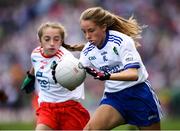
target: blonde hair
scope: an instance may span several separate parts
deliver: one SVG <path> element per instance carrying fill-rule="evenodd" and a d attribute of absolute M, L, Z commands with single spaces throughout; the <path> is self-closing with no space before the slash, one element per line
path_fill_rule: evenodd
<path fill-rule="evenodd" d="M 104 8 L 98 7 L 87 8 L 82 14 L 81 13 L 80 20 L 90 20 L 97 24 L 99 26 L 105 25 L 107 26 L 107 30 L 115 30 L 125 34 L 131 37 L 135 42 L 136 47 L 140 46 L 140 44 L 137 40 L 141 38 L 141 33 L 143 29 L 143 26 L 140 26 L 137 22 L 133 17 L 131 17 L 128 19 L 123 18 L 119 16 L 109 12 L 109 11 L 102 9 Z"/>
<path fill-rule="evenodd" d="M 39 28 L 38 29 L 38 33 L 37 34 L 40 41 L 41 43 L 41 38 L 43 34 L 43 29 L 47 28 L 48 27 L 59 29 L 59 32 L 62 39 L 62 46 L 69 50 L 74 51 L 78 50 L 77 51 L 80 49 L 77 49 L 74 47 L 70 45 L 66 44 L 65 43 L 64 41 L 66 34 L 64 26 L 63 26 L 58 22 L 49 22 L 41 24 Z"/>

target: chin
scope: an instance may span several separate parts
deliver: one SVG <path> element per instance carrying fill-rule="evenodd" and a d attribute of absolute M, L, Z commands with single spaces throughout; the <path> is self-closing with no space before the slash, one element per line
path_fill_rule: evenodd
<path fill-rule="evenodd" d="M 48 54 L 48 56 L 52 56 L 56 54 L 56 52 L 54 51 L 49 51 Z"/>

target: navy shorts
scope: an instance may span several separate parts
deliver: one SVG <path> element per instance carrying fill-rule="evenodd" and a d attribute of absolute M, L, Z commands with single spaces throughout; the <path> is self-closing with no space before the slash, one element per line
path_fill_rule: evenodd
<path fill-rule="evenodd" d="M 144 83 L 138 84 L 129 88 L 122 90 L 118 92 L 111 93 L 105 92 L 103 99 L 101 101 L 100 105 L 102 104 L 106 104 L 110 105 L 120 112 L 120 113 L 123 117 L 128 125 L 129 124 L 130 124 L 138 126 L 149 126 L 154 123 L 159 122 L 161 117 L 162 117 L 162 110 L 158 99 L 156 95 L 153 90 L 148 86 L 150 85 L 145 82 Z"/>

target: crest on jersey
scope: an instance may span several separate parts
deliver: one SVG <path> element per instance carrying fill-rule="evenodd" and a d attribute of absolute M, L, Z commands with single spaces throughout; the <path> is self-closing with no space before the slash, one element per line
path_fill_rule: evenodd
<path fill-rule="evenodd" d="M 120 55 L 119 54 L 116 47 L 114 47 L 113 50 L 116 55 Z"/>

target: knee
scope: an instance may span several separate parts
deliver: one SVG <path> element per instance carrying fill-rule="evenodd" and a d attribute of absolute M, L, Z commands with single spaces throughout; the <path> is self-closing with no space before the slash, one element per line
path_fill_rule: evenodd
<path fill-rule="evenodd" d="M 37 131 L 46 130 L 53 130 L 51 128 L 43 124 L 39 124 L 37 125 L 35 130 Z"/>
<path fill-rule="evenodd" d="M 84 128 L 83 130 L 87 131 L 88 130 L 93 130 L 93 128 L 91 124 L 89 122 Z"/>

